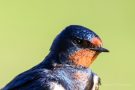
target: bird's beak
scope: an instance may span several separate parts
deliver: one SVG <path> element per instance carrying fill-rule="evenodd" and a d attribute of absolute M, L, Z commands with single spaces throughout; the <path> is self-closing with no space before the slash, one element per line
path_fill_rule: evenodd
<path fill-rule="evenodd" d="M 109 50 L 102 47 L 97 47 L 99 48 L 89 48 L 92 50 L 100 52 L 109 52 Z"/>

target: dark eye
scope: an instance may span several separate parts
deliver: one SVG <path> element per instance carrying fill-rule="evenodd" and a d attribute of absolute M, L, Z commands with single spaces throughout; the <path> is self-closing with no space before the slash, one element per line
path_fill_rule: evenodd
<path fill-rule="evenodd" d="M 74 39 L 73 41 L 76 45 L 77 44 L 82 47 L 86 48 L 90 46 L 90 42 L 85 40 L 78 39 Z"/>
<path fill-rule="evenodd" d="M 75 39 L 72 41 L 76 44 L 82 44 L 83 41 L 80 39 Z"/>
<path fill-rule="evenodd" d="M 85 41 L 85 39 L 82 44 L 82 46 L 87 47 L 91 46 L 90 45 L 90 42 L 89 41 Z"/>

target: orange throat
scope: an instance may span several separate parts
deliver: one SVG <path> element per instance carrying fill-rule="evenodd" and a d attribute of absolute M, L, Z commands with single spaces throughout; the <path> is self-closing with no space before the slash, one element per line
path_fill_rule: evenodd
<path fill-rule="evenodd" d="M 83 49 L 81 50 L 80 50 L 76 52 L 71 55 L 70 54 L 69 60 L 70 60 L 76 65 L 86 67 L 86 68 L 90 66 L 96 58 L 98 55 L 100 53 L 89 49 Z"/>

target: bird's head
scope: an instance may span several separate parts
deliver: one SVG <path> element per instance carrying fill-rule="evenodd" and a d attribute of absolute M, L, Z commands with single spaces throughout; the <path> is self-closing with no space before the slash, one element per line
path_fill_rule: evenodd
<path fill-rule="evenodd" d="M 89 67 L 95 59 L 99 54 L 99 53 L 104 52 L 109 52 L 108 50 L 102 47 L 102 42 L 100 38 L 96 33 L 89 29 L 85 27 L 77 25 L 71 25 L 67 27 L 55 38 L 55 39 L 52 45 L 50 51 L 51 49 L 51 53 L 52 52 L 58 53 L 57 54 L 59 58 L 59 61 L 57 61 L 61 64 L 67 64 L 81 66 L 85 67 Z"/>

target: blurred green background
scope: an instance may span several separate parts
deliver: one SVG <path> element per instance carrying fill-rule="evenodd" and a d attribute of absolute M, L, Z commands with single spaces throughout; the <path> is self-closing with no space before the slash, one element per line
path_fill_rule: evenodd
<path fill-rule="evenodd" d="M 93 30 L 100 35 L 104 43 L 104 47 L 108 48 L 112 52 L 108 53 L 102 53 L 97 59 L 91 67 L 102 79 L 102 85 L 100 90 L 135 90 L 135 60 L 135 56 L 134 52 L 135 48 L 135 0 L 0 0 L 0 87 L 2 87 L 15 77 L 18 74 L 32 67 L 42 61 L 49 51 L 50 46 L 53 40 L 58 33 L 66 26 L 72 24 L 76 24 L 83 25 Z"/>

